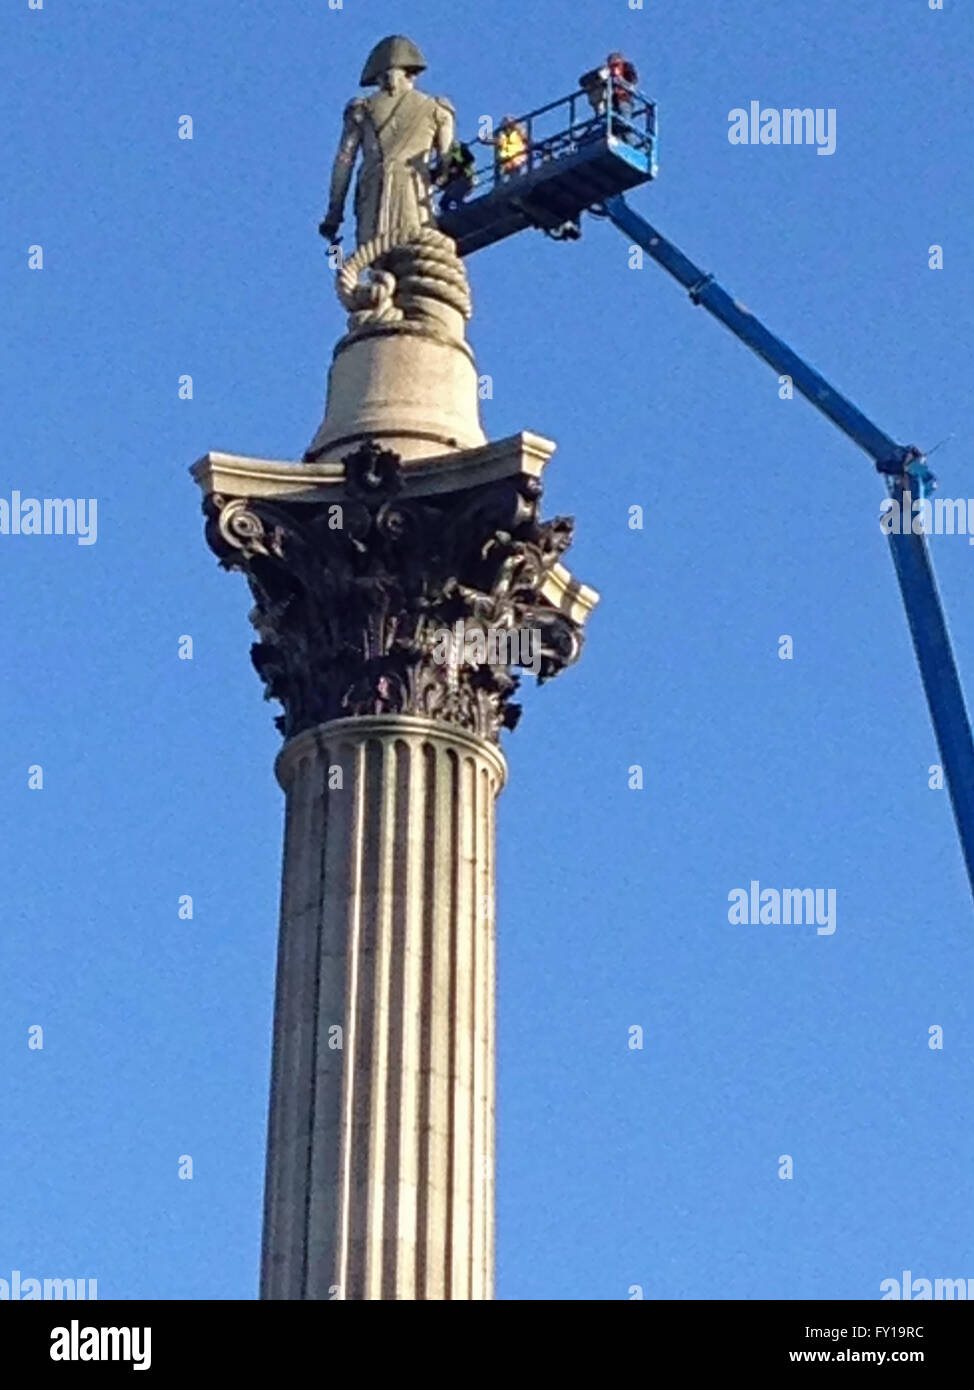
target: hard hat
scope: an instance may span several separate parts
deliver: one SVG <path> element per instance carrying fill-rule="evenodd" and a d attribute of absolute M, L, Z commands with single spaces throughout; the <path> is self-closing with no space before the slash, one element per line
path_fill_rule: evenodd
<path fill-rule="evenodd" d="M 511 114 L 505 114 L 500 124 L 505 127 L 516 125 L 516 118 Z"/>
<path fill-rule="evenodd" d="M 399 35 L 392 35 L 385 38 L 375 45 L 367 58 L 359 84 L 364 87 L 378 84 L 382 73 L 391 68 L 400 68 L 417 73 L 426 69 L 427 63 L 418 47 L 407 37 Z"/>
<path fill-rule="evenodd" d="M 618 52 L 613 52 L 608 55 L 607 61 L 608 63 L 625 61 L 623 53 Z"/>

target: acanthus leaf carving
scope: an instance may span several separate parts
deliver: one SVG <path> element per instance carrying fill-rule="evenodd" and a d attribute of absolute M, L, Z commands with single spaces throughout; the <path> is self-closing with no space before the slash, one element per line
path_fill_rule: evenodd
<path fill-rule="evenodd" d="M 539 633 L 538 682 L 548 680 L 577 659 L 582 645 L 580 626 L 542 597 L 542 584 L 571 543 L 573 522 L 560 516 L 543 523 L 538 516 L 541 489 L 537 479 L 526 476 L 480 485 L 462 492 L 410 498 L 397 456 L 370 441 L 347 457 L 341 526 L 334 526 L 334 502 L 209 496 L 204 502 L 208 541 L 224 566 L 245 573 L 255 601 L 251 616 L 258 637 L 250 652 L 268 699 L 279 700 L 284 710 L 276 723 L 286 739 L 327 720 L 365 714 L 399 713 L 424 715 L 496 740 L 501 728 L 514 728 L 522 712 L 513 699 L 521 679 L 505 651 L 487 646 L 484 660 L 443 656 L 444 636 L 460 624 L 466 633 Z"/>

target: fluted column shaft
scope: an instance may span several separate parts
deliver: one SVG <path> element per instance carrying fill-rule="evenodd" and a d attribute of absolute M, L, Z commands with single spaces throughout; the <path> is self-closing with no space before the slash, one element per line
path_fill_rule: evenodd
<path fill-rule="evenodd" d="M 494 1195 L 494 805 L 507 771 L 496 745 L 447 724 L 416 716 L 381 715 L 331 721 L 292 738 L 280 753 L 276 771 L 286 794 L 285 848 L 274 1034 L 261 1297 L 269 1299 L 489 1299 L 493 1297 Z"/>

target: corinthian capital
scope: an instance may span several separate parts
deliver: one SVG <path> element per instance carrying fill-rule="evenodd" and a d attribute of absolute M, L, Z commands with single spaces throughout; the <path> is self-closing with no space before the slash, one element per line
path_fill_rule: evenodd
<path fill-rule="evenodd" d="M 565 517 L 541 521 L 539 477 L 522 472 L 450 491 L 416 489 L 397 455 L 370 440 L 345 457 L 343 477 L 317 497 L 228 495 L 214 490 L 204 500 L 208 541 L 225 567 L 244 571 L 255 600 L 251 618 L 258 635 L 251 654 L 268 696 L 284 707 L 276 725 L 287 738 L 328 720 L 367 714 L 413 714 L 431 717 L 495 740 L 501 727 L 514 728 L 521 711 L 514 698 L 525 665 L 543 683 L 577 660 L 581 647 L 581 623 L 595 597 L 572 582 L 560 562 L 572 539 L 573 522 Z"/>

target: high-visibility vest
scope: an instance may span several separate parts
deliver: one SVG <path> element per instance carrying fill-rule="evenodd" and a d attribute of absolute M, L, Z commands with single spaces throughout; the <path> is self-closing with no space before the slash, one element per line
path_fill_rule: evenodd
<path fill-rule="evenodd" d="M 526 155 L 527 146 L 523 132 L 517 127 L 510 127 L 500 132 L 498 139 L 498 152 L 501 163 L 507 166 L 515 167 L 523 163 Z"/>

